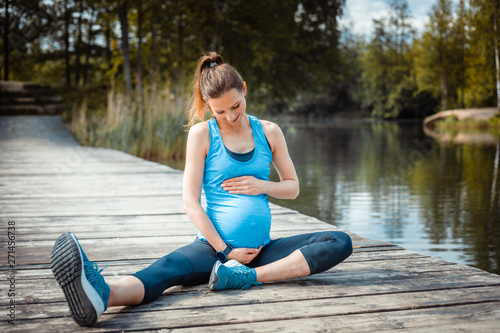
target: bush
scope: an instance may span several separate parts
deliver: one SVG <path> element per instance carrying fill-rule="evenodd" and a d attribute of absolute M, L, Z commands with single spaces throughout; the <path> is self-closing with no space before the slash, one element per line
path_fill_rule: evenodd
<path fill-rule="evenodd" d="M 439 101 L 431 92 L 426 90 L 418 91 L 416 84 L 408 79 L 401 82 L 397 87 L 394 92 L 389 95 L 388 109 L 383 116 L 385 118 L 400 119 L 423 118 L 436 112 L 439 102 Z"/>

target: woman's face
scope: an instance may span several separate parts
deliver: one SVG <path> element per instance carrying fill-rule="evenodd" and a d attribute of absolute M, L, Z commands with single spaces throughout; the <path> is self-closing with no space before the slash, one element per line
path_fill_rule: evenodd
<path fill-rule="evenodd" d="M 231 125 L 239 125 L 244 118 L 246 110 L 246 102 L 245 98 L 246 90 L 246 84 L 244 83 L 243 87 L 243 91 L 241 92 L 234 88 L 228 91 L 218 98 L 208 99 L 207 102 L 212 112 L 219 123 L 222 122 Z"/>

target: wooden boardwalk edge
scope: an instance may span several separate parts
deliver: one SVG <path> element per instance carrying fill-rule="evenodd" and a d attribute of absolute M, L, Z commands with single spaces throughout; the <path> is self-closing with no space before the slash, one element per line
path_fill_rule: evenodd
<path fill-rule="evenodd" d="M 140 331 L 287 332 L 333 331 L 340 332 L 385 332 L 404 328 L 419 332 L 448 332 L 455 331 L 492 332 L 500 328 L 500 276 L 474 268 L 431 257 L 385 242 L 369 239 L 351 233 L 355 247 L 353 255 L 343 263 L 326 272 L 308 277 L 268 284 L 245 291 L 235 290 L 212 292 L 205 285 L 193 287 L 172 287 L 157 301 L 143 306 L 110 308 L 94 328 L 81 328 L 71 320 L 64 297 L 50 270 L 50 255 L 55 239 L 65 231 L 76 232 L 87 255 L 101 267 L 108 266 L 102 273 L 108 281 L 113 281 L 145 267 L 161 256 L 193 240 L 197 231 L 182 210 L 182 172 L 114 150 L 79 146 L 67 130 L 58 116 L 35 117 L 0 117 L 0 221 L 4 229 L 0 235 L 3 260 L 0 264 L 2 320 L 0 330 L 16 332 L 36 331 L 43 332 L 75 331 L 104 332 Z M 273 222 L 272 237 L 280 237 L 320 230 L 338 229 L 331 225 L 283 207 L 272 205 Z M 15 227 L 15 266 L 8 266 L 8 222 Z M 15 326 L 8 323 L 12 300 L 15 301 Z M 8 290 L 14 286 L 16 296 L 9 296 Z"/>

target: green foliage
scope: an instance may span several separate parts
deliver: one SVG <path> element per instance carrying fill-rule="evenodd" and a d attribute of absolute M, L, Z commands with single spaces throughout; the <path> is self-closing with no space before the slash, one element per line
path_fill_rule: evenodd
<path fill-rule="evenodd" d="M 436 128 L 439 130 L 447 129 L 445 130 L 475 130 L 500 129 L 500 112 L 493 117 L 488 120 L 474 119 L 473 118 L 461 119 L 454 115 L 452 115 L 443 120 L 436 122 Z"/>
<path fill-rule="evenodd" d="M 500 128 L 500 112 L 499 112 L 497 113 L 496 113 L 494 117 L 493 117 L 489 120 L 489 124 L 496 127 Z"/>
<path fill-rule="evenodd" d="M 439 0 L 432 8 L 430 15 L 430 20 L 420 40 L 416 41 L 414 47 L 416 80 L 419 87 L 430 91 L 435 95 L 441 97 L 441 110 L 459 107 L 458 102 L 458 80 L 457 75 L 464 59 L 463 55 L 460 51 L 459 37 L 463 37 L 457 29 L 460 27 L 456 25 L 454 21 L 453 4 L 451 0 Z"/>
<path fill-rule="evenodd" d="M 374 20 L 375 32 L 362 57 L 361 62 L 362 73 L 361 77 L 362 99 L 363 106 L 371 111 L 373 117 L 385 119 L 394 119 L 404 117 L 420 117 L 429 112 L 415 107 L 414 97 L 417 93 L 417 88 L 411 76 L 412 61 L 409 50 L 409 42 L 413 32 L 408 22 L 409 12 L 407 1 L 392 1 L 390 17 Z"/>
<path fill-rule="evenodd" d="M 478 107 L 495 105 L 496 92 L 493 23 L 495 6 L 500 9 L 500 0 L 477 1 L 469 0 L 469 10 L 462 1 L 455 7 L 451 0 L 437 0 L 429 15 L 429 22 L 421 36 L 414 39 L 409 48 L 399 47 L 398 41 L 408 41 L 398 36 L 398 16 L 401 23 L 410 14 L 404 11 L 406 1 L 396 1 L 392 3 L 393 12 L 389 17 L 374 21 L 375 31 L 361 58 L 361 82 L 359 95 L 364 107 L 371 111 L 374 117 L 387 119 L 413 117 L 422 117 L 439 110 L 468 107 Z M 437 107 L 440 99 L 440 108 Z"/>
<path fill-rule="evenodd" d="M 431 92 L 424 90 L 419 91 L 415 82 L 408 79 L 401 81 L 389 95 L 388 103 L 388 107 L 391 112 L 388 117 L 397 118 L 420 118 L 428 116 L 435 112 L 438 102 L 437 98 L 434 97 Z"/>
<path fill-rule="evenodd" d="M 155 93 L 145 90 L 144 95 L 142 113 L 139 114 L 138 101 L 129 99 L 126 94 L 112 89 L 107 93 L 99 88 L 84 92 L 79 92 L 79 96 L 86 95 L 80 103 L 76 103 L 72 111 L 67 112 L 64 116 L 70 130 L 80 143 L 98 147 L 112 148 L 124 151 L 148 159 L 169 164 L 176 161 L 182 160 L 184 156 L 186 133 L 184 125 L 187 121 L 184 112 L 170 92 L 172 88 L 166 87 Z M 99 101 L 97 103 L 91 99 Z"/>
<path fill-rule="evenodd" d="M 340 33 L 337 20 L 342 14 L 346 0 L 224 1 L 201 0 L 158 1 L 127 2 L 127 17 L 131 59 L 132 85 L 140 88 L 138 72 L 142 72 L 141 85 L 153 88 L 160 82 L 175 82 L 175 94 L 179 100 L 185 100 L 192 72 L 200 55 L 209 50 L 217 51 L 242 74 L 249 87 L 249 112 L 258 114 L 268 110 L 278 113 L 295 110 L 297 114 L 315 113 L 328 116 L 340 111 L 358 109 L 358 103 L 374 117 L 384 119 L 422 117 L 439 109 L 453 108 L 491 106 L 496 104 L 496 90 L 493 21 L 499 18 L 500 0 L 470 0 L 455 4 L 450 0 L 437 0 L 429 13 L 429 22 L 421 36 L 416 36 L 410 23 L 411 14 L 406 0 L 391 0 L 389 16 L 374 21 L 375 30 L 368 42 L 362 36 L 352 36 L 347 29 Z M 113 0 L 22 1 L 10 0 L 8 29 L 10 78 L 14 80 L 35 81 L 69 88 L 112 84 L 121 89 L 124 85 L 124 51 L 118 13 L 124 2 Z M 141 54 L 139 54 L 139 10 L 142 14 Z M 0 12 L 0 25 L 5 22 L 5 12 Z"/>
<path fill-rule="evenodd" d="M 468 41 L 470 49 L 470 55 L 467 66 L 467 78 L 468 82 L 465 97 L 468 104 L 481 107 L 497 105 L 496 79 L 495 74 L 497 69 L 495 69 L 494 46 L 494 34 L 493 23 L 495 10 L 497 13 L 497 25 L 500 25 L 500 0 L 469 0 L 470 11 L 468 16 L 469 30 L 470 37 Z"/>
<path fill-rule="evenodd" d="M 177 95 L 182 95 L 191 78 L 197 60 L 202 53 L 211 50 L 219 51 L 225 60 L 237 68 L 248 83 L 250 95 L 257 104 L 268 106 L 276 102 L 292 105 L 298 95 L 314 95 L 325 90 L 338 70 L 336 64 L 339 57 L 337 19 L 341 14 L 345 0 L 329 0 L 243 1 L 183 0 L 185 1 L 145 2 L 139 7 L 139 2 L 128 1 L 127 16 L 133 84 L 137 84 L 137 68 L 141 67 L 145 82 L 174 81 L 178 83 Z M 43 33 L 23 43 L 22 53 L 26 61 L 19 65 L 11 64 L 12 79 L 47 82 L 73 86 L 109 84 L 113 81 L 120 87 L 124 81 L 124 51 L 118 14 L 123 2 L 110 0 L 70 0 L 66 1 L 43 2 L 43 10 L 30 10 L 31 2 L 12 1 L 11 17 L 28 11 L 35 20 L 42 16 L 51 18 Z M 142 56 L 138 55 L 138 10 L 142 10 Z M 65 74 L 69 75 L 70 85 L 66 83 Z M 69 42 L 69 50 L 65 50 L 65 42 Z M 67 37 L 64 32 L 67 27 L 69 32 Z M 66 59 L 69 64 L 69 72 L 65 63 Z"/>

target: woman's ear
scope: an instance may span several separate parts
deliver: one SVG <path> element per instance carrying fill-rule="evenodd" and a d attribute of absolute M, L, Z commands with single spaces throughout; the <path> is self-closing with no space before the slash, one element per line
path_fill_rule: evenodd
<path fill-rule="evenodd" d="M 247 86 L 245 81 L 243 81 L 243 94 L 246 95 L 247 90 Z"/>

